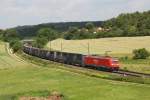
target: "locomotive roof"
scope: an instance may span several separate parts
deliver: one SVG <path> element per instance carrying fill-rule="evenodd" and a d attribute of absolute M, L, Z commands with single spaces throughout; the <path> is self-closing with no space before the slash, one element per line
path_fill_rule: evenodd
<path fill-rule="evenodd" d="M 95 56 L 91 55 L 85 55 L 88 57 L 95 58 L 99 58 L 108 59 L 112 59 L 117 60 L 117 58 L 115 58 L 108 56 L 99 56 L 93 55 Z"/>

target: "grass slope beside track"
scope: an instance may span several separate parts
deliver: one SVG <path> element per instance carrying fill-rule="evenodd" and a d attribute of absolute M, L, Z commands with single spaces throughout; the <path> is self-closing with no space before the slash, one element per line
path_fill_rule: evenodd
<path fill-rule="evenodd" d="M 12 52 L 8 52 L 8 48 L 7 50 L 8 44 L 6 43 L 0 42 L 0 69 L 4 69 L 16 67 L 22 67 L 30 65 L 29 64 L 24 62 L 16 57 L 12 54 L 10 53 Z"/>
<path fill-rule="evenodd" d="M 44 66 L 42 66 L 31 64 L 25 61 L 24 62 L 20 61 L 19 63 L 18 58 L 13 57 L 9 54 L 7 52 L 5 48 L 5 44 L 1 42 L 0 45 L 0 58 L 4 58 L 2 59 L 6 61 L 2 63 L 0 63 L 1 68 L 0 73 L 0 100 L 12 100 L 11 96 L 12 97 L 21 94 L 28 95 L 26 94 L 35 95 L 34 92 L 39 92 L 38 95 L 42 95 L 39 93 L 46 93 L 41 91 L 58 91 L 62 93 L 65 97 L 66 100 L 149 100 L 150 96 L 149 94 L 150 92 L 150 85 L 142 84 L 131 83 L 125 82 L 121 82 L 108 80 L 96 78 L 91 77 L 80 74 L 75 73 L 57 68 L 57 66 L 61 66 L 59 65 L 51 64 L 51 67 L 48 68 Z M 5 69 L 6 64 L 8 69 Z M 11 66 L 8 66 L 7 64 L 11 64 Z M 11 62 L 8 61 L 10 60 Z"/>

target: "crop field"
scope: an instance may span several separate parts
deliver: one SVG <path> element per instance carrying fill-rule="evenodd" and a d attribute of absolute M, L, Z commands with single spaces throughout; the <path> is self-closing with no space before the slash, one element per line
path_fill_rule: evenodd
<path fill-rule="evenodd" d="M 80 74 L 75 73 L 65 70 L 56 67 L 61 65 L 52 64 L 48 67 L 43 66 L 35 65 L 26 61 L 22 61 L 18 58 L 7 52 L 5 48 L 5 44 L 1 42 L 0 45 L 0 58 L 4 60 L 2 61 L 1 59 L 0 67 L 1 65 L 0 72 L 0 100 L 12 100 L 12 97 L 20 94 L 25 95 L 29 94 L 32 95 L 30 96 L 35 95 L 34 92 L 38 92 L 38 96 L 45 92 L 41 92 L 44 91 L 57 91 L 63 94 L 65 99 L 66 100 L 149 100 L 150 96 L 149 94 L 150 92 L 150 85 L 146 84 L 139 84 L 135 83 L 123 82 L 109 80 L 91 77 Z"/>
<path fill-rule="evenodd" d="M 131 57 L 132 55 L 132 51 L 135 49 L 141 48 L 145 48 L 150 51 L 150 36 L 146 36 L 142 37 L 122 37 L 106 38 L 98 39 L 80 40 L 68 40 L 58 39 L 51 42 L 51 48 L 55 50 L 59 50 L 61 51 L 77 53 L 88 54 L 88 42 L 89 44 L 89 48 L 90 54 L 94 54 L 103 55 L 107 52 L 109 56 L 110 55 L 116 57 L 124 57 L 126 56 Z M 123 69 L 125 68 L 132 71 L 136 71 L 141 72 L 150 73 L 150 59 L 146 60 L 137 60 L 135 61 L 130 59 L 130 60 L 125 61 L 121 61 L 121 68 Z M 49 48 L 50 46 L 50 42 L 46 47 Z"/>
<path fill-rule="evenodd" d="M 89 42 L 90 54 L 105 54 L 105 52 L 109 51 L 110 54 L 131 54 L 133 49 L 144 48 L 148 49 L 150 52 L 150 36 L 146 36 L 144 37 L 121 37 L 107 38 L 95 39 L 79 40 L 67 40 L 59 39 L 52 41 L 52 43 L 51 48 L 57 50 L 61 50 L 61 43 L 62 45 L 62 50 L 68 52 L 73 52 L 77 53 L 88 54 L 88 44 Z M 47 46 L 48 47 L 50 47 L 49 43 Z"/>

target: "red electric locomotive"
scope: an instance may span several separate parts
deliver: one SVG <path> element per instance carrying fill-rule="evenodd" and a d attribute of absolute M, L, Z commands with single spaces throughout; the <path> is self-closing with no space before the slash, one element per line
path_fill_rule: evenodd
<path fill-rule="evenodd" d="M 84 64 L 87 66 L 92 66 L 98 69 L 103 69 L 114 70 L 118 70 L 119 68 L 119 61 L 116 59 L 111 57 L 107 57 L 95 56 L 85 56 L 84 59 Z"/>

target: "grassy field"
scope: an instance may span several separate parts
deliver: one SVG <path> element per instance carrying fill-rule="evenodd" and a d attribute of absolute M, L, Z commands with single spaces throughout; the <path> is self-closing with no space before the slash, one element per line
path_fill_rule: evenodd
<path fill-rule="evenodd" d="M 29 64 L 24 62 L 19 59 L 15 59 L 17 58 L 13 55 L 9 55 L 7 51 L 6 44 L 7 46 L 6 42 L 5 44 L 2 42 L 0 42 L 0 69 L 5 69 L 9 68 L 18 67 L 28 66 Z"/>
<path fill-rule="evenodd" d="M 32 64 L 26 61 L 22 61 L 11 54 L 7 53 L 5 48 L 5 44 L 1 42 L 0 45 L 0 58 L 6 61 L 2 63 L 0 63 L 1 68 L 0 71 L 0 100 L 9 100 L 13 99 L 10 97 L 21 94 L 28 95 L 26 94 L 34 95 L 34 92 L 39 92 L 38 95 L 42 95 L 39 93 L 45 93 L 41 91 L 57 91 L 63 94 L 64 95 L 66 100 L 149 100 L 150 96 L 149 94 L 150 92 L 150 85 L 124 82 L 114 81 L 96 78 L 87 76 L 80 74 L 75 73 L 65 70 L 57 68 L 57 66 L 62 67 L 59 65 L 51 64 L 49 68 L 42 66 Z M 10 64 L 11 66 L 7 65 Z M 8 61 L 10 60 L 11 62 Z M 4 67 L 6 66 L 7 68 Z"/>
<path fill-rule="evenodd" d="M 129 56 L 127 57 L 131 58 L 132 54 L 132 51 L 135 49 L 141 48 L 145 48 L 150 51 L 150 36 L 146 36 L 144 37 L 124 37 L 106 38 L 99 39 L 81 40 L 68 40 L 58 39 L 51 42 L 52 46 L 51 44 L 52 49 L 57 50 L 61 50 L 61 43 L 62 45 L 62 50 L 66 52 L 72 52 L 77 53 L 88 54 L 88 42 L 89 44 L 90 50 L 90 54 L 93 54 L 104 55 L 106 51 L 109 51 L 108 54 L 115 57 L 122 57 Z M 123 69 L 125 68 L 132 71 L 144 72 L 145 73 L 150 73 L 150 59 L 146 60 L 136 60 L 128 59 L 130 60 L 124 61 L 121 60 L 121 68 Z M 50 47 L 50 44 L 47 44 L 46 48 Z"/>
<path fill-rule="evenodd" d="M 143 72 L 141 73 L 146 73 L 150 74 L 150 59 L 143 60 L 145 59 L 134 60 L 129 58 L 128 60 L 121 60 L 121 68 L 123 69 L 127 69 L 132 71 Z"/>

